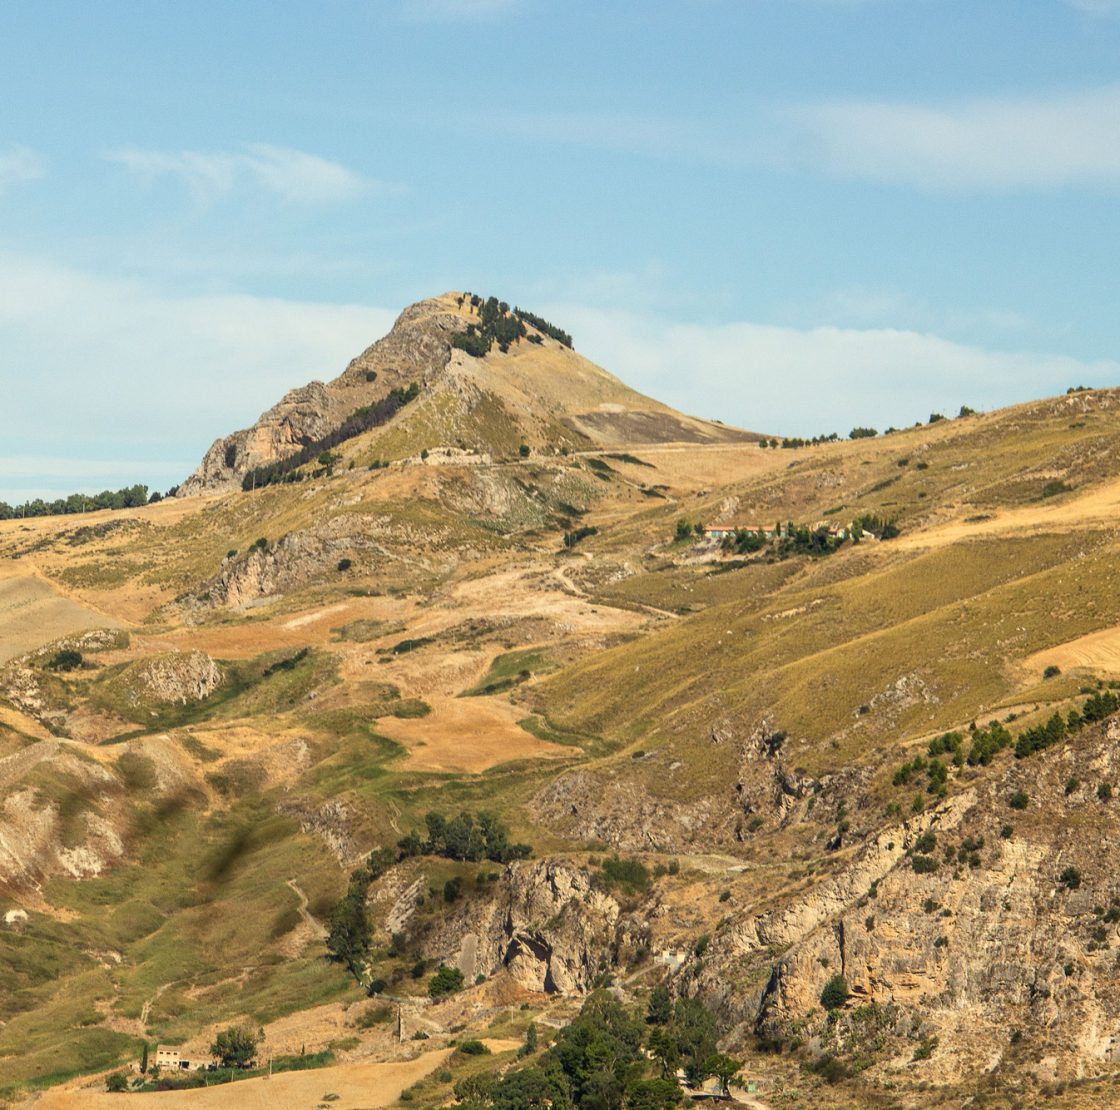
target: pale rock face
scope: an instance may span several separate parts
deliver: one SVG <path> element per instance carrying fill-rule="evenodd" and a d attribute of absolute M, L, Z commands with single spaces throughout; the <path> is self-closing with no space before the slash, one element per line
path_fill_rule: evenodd
<path fill-rule="evenodd" d="M 570 835 L 583 839 L 596 840 L 620 849 L 665 851 L 678 850 L 701 839 L 711 844 L 730 829 L 730 805 L 720 799 L 704 798 L 688 803 L 676 803 L 644 794 L 630 783 L 617 780 L 610 772 L 600 773 L 580 769 L 564 773 L 534 796 L 533 805 L 540 820 L 561 823 Z"/>
<path fill-rule="evenodd" d="M 596 888 L 589 873 L 571 865 L 553 860 L 509 864 L 492 899 L 468 907 L 444 923 L 425 943 L 430 954 L 458 967 L 466 974 L 493 974 L 505 968 L 518 984 L 533 991 L 576 995 L 590 989 L 605 955 L 611 951 L 630 927 L 623 921 L 619 903 L 610 895 Z"/>
<path fill-rule="evenodd" d="M 200 651 L 166 653 L 144 661 L 135 668 L 134 675 L 141 692 L 152 700 L 164 704 L 185 704 L 206 700 L 223 682 L 222 671 L 211 657 Z"/>
<path fill-rule="evenodd" d="M 412 305 L 400 314 L 391 332 L 353 360 L 342 374 L 328 383 L 316 381 L 291 391 L 251 426 L 215 441 L 194 473 L 179 487 L 179 497 L 241 489 L 243 478 L 250 470 L 280 461 L 336 429 L 359 408 L 385 398 L 394 387 L 407 387 L 412 381 L 422 381 L 447 364 L 451 354 L 450 336 L 464 327 L 464 321 L 435 299 Z"/>
<path fill-rule="evenodd" d="M 682 978 L 737 1023 L 742 1034 L 789 1035 L 796 1029 L 827 1037 L 820 997 L 829 978 L 842 974 L 852 993 L 850 1009 L 871 1001 L 940 1040 L 935 1060 L 938 1083 L 976 1075 L 1000 1062 L 1014 1028 L 1045 1039 L 1049 1062 L 1036 1068 L 1041 1078 L 1067 1078 L 1109 1068 L 1120 1054 L 1120 990 L 1115 973 L 1120 934 L 1103 909 L 1120 896 L 1112 859 L 1120 823 L 1114 804 L 1097 800 L 1094 783 L 1117 780 L 1120 758 L 1111 727 L 1088 730 L 1059 750 L 1023 760 L 1009 759 L 997 773 L 935 807 L 868 840 L 844 868 L 776 908 L 735 921 L 715 934 L 701 972 L 684 969 Z M 916 838 L 926 831 L 934 833 L 936 870 L 919 874 L 911 865 Z M 1018 789 L 1030 795 L 1027 811 L 1010 810 L 1007 799 Z M 1089 783 L 1067 794 L 1065 784 L 1075 772 Z M 1061 881 L 1070 866 L 1080 874 L 1080 885 Z M 1070 836 L 1071 820 L 1082 831 Z"/>

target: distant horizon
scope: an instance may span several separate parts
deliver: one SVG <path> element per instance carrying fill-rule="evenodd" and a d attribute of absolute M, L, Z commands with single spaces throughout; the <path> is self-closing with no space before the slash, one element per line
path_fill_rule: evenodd
<path fill-rule="evenodd" d="M 654 0 L 635 6 L 540 0 L 334 0 L 327 6 L 198 3 L 188 10 L 16 1 L 0 11 L 0 340 L 0 501 L 100 490 L 140 481 L 165 489 L 188 476 L 213 440 L 251 423 L 293 386 L 334 377 L 412 301 L 464 286 L 518 301 L 571 331 L 577 349 L 633 387 L 685 412 L 773 435 L 845 434 L 853 425 L 895 426 L 962 405 L 988 410 L 1062 392 L 1072 384 L 1120 385 L 1120 323 L 1114 311 L 1120 153 L 1120 3 L 1107 0 L 899 3 L 895 0 Z"/>
<path fill-rule="evenodd" d="M 977 408 L 964 402 L 960 405 L 932 409 L 925 417 L 879 427 L 871 424 L 853 425 L 845 430 L 833 429 L 784 433 L 777 431 L 746 427 L 698 412 L 680 412 L 772 440 L 827 438 L 834 435 L 837 442 L 850 441 L 850 433 L 858 428 L 873 428 L 876 439 L 891 433 L 897 434 L 927 426 L 935 415 L 951 421 L 960 418 L 962 407 L 973 410 L 971 415 L 986 415 L 1019 405 L 1059 398 L 1081 390 L 1092 392 L 1119 387 L 1078 382 L 1056 392 L 1025 397 L 988 409 Z M 163 497 L 171 490 L 177 488 L 198 466 L 206 449 L 216 441 L 254 423 L 248 420 L 244 425 L 229 428 L 212 439 L 189 467 L 170 483 L 165 484 L 153 483 L 131 473 L 128 469 L 130 464 L 118 461 L 107 464 L 113 468 L 101 473 L 124 475 L 120 481 L 100 482 L 74 487 L 50 486 L 29 495 L 18 494 L 14 497 L 4 495 L 3 476 L 0 472 L 0 503 L 16 508 L 41 500 L 49 503 L 72 495 L 92 497 L 105 492 L 116 492 L 125 488 L 140 485 L 146 486 L 150 495 L 157 492 Z M 653 396 L 653 400 L 664 401 L 659 397 Z M 167 463 L 168 468 L 175 464 Z M 67 467 L 65 473 L 71 473 Z M 604 453 L 610 449 L 603 448 Z"/>

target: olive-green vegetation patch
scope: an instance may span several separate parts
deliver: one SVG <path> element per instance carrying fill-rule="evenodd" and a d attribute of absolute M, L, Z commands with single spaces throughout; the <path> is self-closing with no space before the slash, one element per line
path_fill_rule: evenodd
<path fill-rule="evenodd" d="M 57 579 L 68 587 L 80 589 L 107 590 L 122 586 L 139 577 L 147 568 L 146 563 L 135 560 L 110 557 L 108 552 L 106 558 L 70 566 L 59 572 Z"/>
<path fill-rule="evenodd" d="M 0 959 L 11 972 L 0 995 L 0 1054 L 4 1079 L 19 1082 L 107 1067 L 139 1053 L 139 1042 L 102 1028 L 99 1007 L 132 1019 L 150 1002 L 153 1037 L 180 1040 L 208 1024 L 248 1013 L 262 1022 L 299 1008 L 331 1000 L 351 990 L 345 977 L 324 962 L 315 944 L 294 960 L 273 948 L 298 917 L 298 896 L 286 883 L 295 879 L 314 910 L 333 904 L 344 885 L 344 872 L 320 839 L 302 834 L 295 819 L 278 816 L 267 801 L 236 802 L 231 810 L 207 816 L 188 805 L 167 810 L 145 803 L 140 795 L 134 805 L 144 814 L 144 834 L 135 838 L 136 859 L 83 882 L 51 879 L 43 893 L 68 917 L 64 924 L 34 913 L 22 929 L 0 933 Z M 118 953 L 107 971 L 92 953 Z"/>
<path fill-rule="evenodd" d="M 371 724 L 381 718 L 390 716 L 403 719 L 424 717 L 431 713 L 431 705 L 418 698 L 402 698 L 399 688 L 389 683 L 362 682 L 349 685 L 348 691 L 357 701 L 353 704 L 304 714 L 301 719 L 316 730 L 335 737 L 364 736 L 369 737 Z"/>
<path fill-rule="evenodd" d="M 487 674 L 473 686 L 462 692 L 461 696 L 483 696 L 501 693 L 529 679 L 534 675 L 546 673 L 556 669 L 556 665 L 547 654 L 535 649 L 526 649 L 504 653 L 494 659 Z"/>
<path fill-rule="evenodd" d="M 403 624 L 398 621 L 367 619 L 359 619 L 331 629 L 332 637 L 336 642 L 364 643 L 399 632 L 403 629 Z"/>
<path fill-rule="evenodd" d="M 175 738 L 179 744 L 198 760 L 205 763 L 214 762 L 222 758 L 222 753 L 215 749 L 207 747 L 204 743 L 188 732 L 175 733 Z"/>
<path fill-rule="evenodd" d="M 238 698 L 227 700 L 222 708 L 220 716 L 240 716 L 267 715 L 287 711 L 303 703 L 311 692 L 338 683 L 338 660 L 333 654 L 317 649 L 302 649 L 297 652 L 273 652 L 240 665 L 231 665 L 235 679 L 243 685 Z"/>
<path fill-rule="evenodd" d="M 604 742 L 601 736 L 560 726 L 543 714 L 533 714 L 519 721 L 517 725 L 539 739 L 554 743 L 581 749 L 589 755 L 596 756 L 609 752 L 615 746 Z"/>
<path fill-rule="evenodd" d="M 77 847 L 85 841 L 87 829 L 86 816 L 100 813 L 103 801 L 108 791 L 105 783 L 95 784 L 50 762 L 44 762 L 35 767 L 24 781 L 35 789 L 37 808 L 53 807 L 57 821 L 55 834 L 63 847 L 70 849 Z"/>

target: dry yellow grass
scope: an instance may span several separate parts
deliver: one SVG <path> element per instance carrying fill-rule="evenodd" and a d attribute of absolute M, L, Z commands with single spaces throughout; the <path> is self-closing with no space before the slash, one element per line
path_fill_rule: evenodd
<path fill-rule="evenodd" d="M 0 565 L 0 663 L 59 638 L 94 628 L 119 627 L 121 622 L 110 615 L 67 597 L 52 584 L 25 568 Z"/>
<path fill-rule="evenodd" d="M 467 698 L 437 697 L 429 699 L 433 712 L 426 717 L 413 719 L 384 718 L 377 725 L 377 730 L 408 748 L 409 755 L 403 769 L 449 772 L 478 773 L 505 762 L 524 759 L 558 758 L 572 755 L 572 749 L 534 737 L 516 724 L 526 712 L 496 698 Z"/>
<path fill-rule="evenodd" d="M 444 1049 L 425 1053 L 412 1060 L 395 1062 L 360 1062 L 341 1064 L 329 1068 L 284 1073 L 218 1086 L 187 1091 L 150 1093 L 143 1096 L 144 1104 L 162 1110 L 296 1110 L 306 1110 L 320 1104 L 325 1093 L 339 1096 L 329 1104 L 340 1109 L 387 1107 L 396 1102 L 403 1090 L 428 1075 L 449 1058 L 452 1050 Z M 75 1084 L 49 1090 L 19 1105 L 37 1110 L 102 1110 L 120 1106 L 121 1096 L 84 1088 Z"/>

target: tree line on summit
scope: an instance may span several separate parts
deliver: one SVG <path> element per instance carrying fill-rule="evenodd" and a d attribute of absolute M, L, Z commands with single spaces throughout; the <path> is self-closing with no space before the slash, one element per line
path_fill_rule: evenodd
<path fill-rule="evenodd" d="M 496 342 L 501 353 L 507 353 L 511 344 L 525 338 L 531 343 L 542 344 L 541 334 L 530 334 L 524 324 L 529 324 L 537 330 L 569 348 L 573 346 L 571 335 L 539 316 L 516 306 L 511 310 L 508 303 L 491 296 L 484 300 L 476 294 L 465 293 L 456 299 L 460 309 L 467 303 L 479 317 L 479 324 L 469 323 L 465 331 L 454 334 L 451 341 L 453 346 L 476 358 L 484 357 Z"/>

